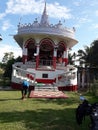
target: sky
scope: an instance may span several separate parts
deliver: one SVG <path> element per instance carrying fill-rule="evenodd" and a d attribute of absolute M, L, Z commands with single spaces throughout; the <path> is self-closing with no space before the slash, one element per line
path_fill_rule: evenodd
<path fill-rule="evenodd" d="M 98 0 L 91 0 L 93 1 L 87 0 L 46 0 L 47 6 L 47 15 L 48 13 L 50 23 L 56 24 L 60 19 L 63 24 L 63 26 L 70 28 L 71 28 L 75 27 L 76 31 L 75 33 L 75 37 L 78 41 L 78 45 L 77 43 L 72 49 L 73 52 L 75 52 L 79 50 L 80 49 L 84 49 L 84 46 L 90 46 L 93 41 L 97 39 L 98 39 Z M 40 21 L 41 15 L 43 11 L 44 7 L 45 0 L 0 0 L 0 33 L 2 36 L 3 40 L 1 41 L 0 42 L 0 62 L 1 62 L 5 52 L 13 52 L 15 57 L 21 56 L 22 55 L 22 51 L 21 49 L 16 42 L 13 37 L 16 33 L 17 35 L 17 26 L 19 22 L 23 23 L 34 23 L 32 22 L 36 19 L 34 18 L 38 18 L 38 21 Z"/>

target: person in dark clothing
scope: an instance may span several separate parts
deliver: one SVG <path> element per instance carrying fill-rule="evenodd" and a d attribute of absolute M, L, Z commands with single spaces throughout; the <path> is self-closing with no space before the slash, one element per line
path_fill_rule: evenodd
<path fill-rule="evenodd" d="M 22 99 L 25 99 L 28 93 L 29 87 L 29 82 L 27 80 L 23 80 L 22 87 L 22 91 L 21 89 L 22 95 Z"/>
<path fill-rule="evenodd" d="M 87 116 L 91 114 L 91 106 L 88 102 L 87 100 L 84 100 L 81 105 L 80 103 L 76 110 L 76 120 L 79 125 L 83 123 L 82 122 L 86 115 Z"/>

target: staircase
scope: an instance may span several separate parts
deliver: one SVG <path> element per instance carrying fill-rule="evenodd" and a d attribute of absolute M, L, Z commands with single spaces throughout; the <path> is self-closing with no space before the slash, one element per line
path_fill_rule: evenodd
<path fill-rule="evenodd" d="M 35 89 L 33 90 L 38 91 L 59 91 L 57 86 L 54 84 L 48 84 L 38 83 L 35 85 Z"/>
<path fill-rule="evenodd" d="M 12 82 L 20 83 L 24 80 L 28 80 L 30 85 L 32 86 L 36 86 L 35 87 L 34 91 L 58 91 L 58 87 L 57 87 L 56 83 L 50 84 L 38 83 L 35 81 L 35 75 L 36 77 L 35 73 L 31 73 L 31 72 L 24 69 L 20 67 L 20 68 L 14 65 L 13 66 L 13 71 L 12 78 Z M 31 74 L 34 78 L 32 81 L 29 77 L 26 76 L 29 74 Z"/>

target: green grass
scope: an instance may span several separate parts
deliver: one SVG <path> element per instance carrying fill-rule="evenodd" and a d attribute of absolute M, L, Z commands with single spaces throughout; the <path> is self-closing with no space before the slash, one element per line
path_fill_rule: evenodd
<path fill-rule="evenodd" d="M 30 98 L 24 101 L 21 100 L 21 95 L 20 91 L 0 91 L 0 130 L 89 130 L 88 128 L 89 118 L 87 117 L 81 126 L 78 126 L 75 119 L 75 110 L 79 103 L 80 103 L 79 98 L 79 94 L 75 92 L 67 92 L 67 95 L 70 97 L 67 99 L 38 99 Z M 88 100 L 92 102 L 96 100 L 97 99 L 93 97 L 89 94 L 87 95 L 85 95 Z"/>

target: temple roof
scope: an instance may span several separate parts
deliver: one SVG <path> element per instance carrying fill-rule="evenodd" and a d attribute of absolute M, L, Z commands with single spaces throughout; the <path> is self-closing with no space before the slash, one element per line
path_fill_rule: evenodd
<path fill-rule="evenodd" d="M 57 37 L 70 41 L 70 45 L 69 46 L 70 48 L 78 42 L 75 38 L 75 28 L 70 28 L 64 27 L 61 21 L 59 19 L 59 22 L 55 24 L 50 24 L 48 18 L 46 6 L 46 1 L 44 7 L 42 14 L 40 22 L 39 22 L 36 17 L 34 21 L 32 22 L 34 23 L 30 23 L 26 24 L 28 23 L 23 24 L 19 23 L 18 26 L 18 31 L 17 36 L 16 34 L 14 38 L 18 41 L 16 42 L 18 42 L 22 41 L 23 39 L 21 40 L 20 35 L 22 36 L 31 35 L 35 35 L 39 36 L 40 35 L 45 35 L 43 36 L 48 35 L 49 37 L 49 35 L 53 37 L 53 36 Z M 69 45 L 69 42 L 68 43 Z"/>

